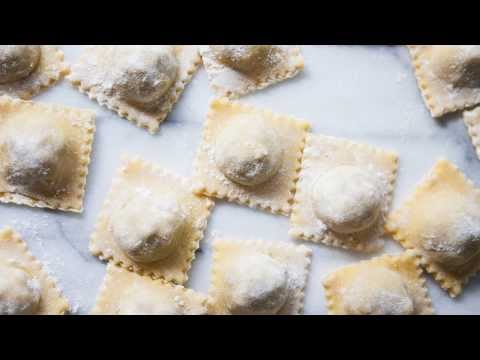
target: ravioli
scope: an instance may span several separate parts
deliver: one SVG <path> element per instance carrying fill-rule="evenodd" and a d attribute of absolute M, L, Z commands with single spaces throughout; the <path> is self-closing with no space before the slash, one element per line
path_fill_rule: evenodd
<path fill-rule="evenodd" d="M 304 61 L 299 47 L 287 45 L 212 45 L 200 47 L 200 51 L 208 76 L 211 88 L 217 95 L 235 98 L 267 87 L 295 76 L 304 69 Z"/>
<path fill-rule="evenodd" d="M 20 100 L 4 96 L 0 98 L 0 202 L 10 203 L 68 211 L 79 212 L 83 211 L 83 200 L 95 128 L 95 116 L 93 111 Z"/>
<path fill-rule="evenodd" d="M 101 104 L 114 111 L 120 116 L 129 120 L 138 126 L 147 130 L 152 134 L 158 131 L 159 126 L 166 118 L 179 98 L 185 87 L 191 80 L 201 62 L 197 47 L 192 45 L 156 45 L 152 46 L 138 45 L 103 45 L 86 47 L 79 60 L 72 67 L 71 73 L 68 78 L 76 88 Z"/>
<path fill-rule="evenodd" d="M 223 98 L 212 100 L 204 129 L 203 140 L 199 147 L 195 161 L 194 191 L 199 194 L 224 199 L 277 214 L 289 216 L 295 183 L 298 177 L 298 172 L 305 139 L 309 126 L 306 122 L 287 116 L 275 114 Z"/>
<path fill-rule="evenodd" d="M 439 117 L 447 113 L 468 108 L 480 103 L 480 45 L 411 45 L 409 47 L 418 84 L 427 106 L 432 116 Z"/>
<path fill-rule="evenodd" d="M 122 165 L 113 181 L 112 187 L 106 199 L 90 241 L 90 252 L 101 259 L 110 261 L 128 270 L 148 275 L 155 279 L 161 279 L 178 284 L 184 284 L 188 278 L 187 274 L 204 233 L 213 203 L 210 199 L 192 194 L 190 180 L 181 177 L 137 157 L 125 156 Z"/>
<path fill-rule="evenodd" d="M 433 310 L 417 256 L 412 250 L 399 255 L 385 255 L 341 268 L 328 275 L 324 282 L 328 311 L 329 315 L 428 315 L 433 314 Z"/>
<path fill-rule="evenodd" d="M 107 272 L 95 305 L 91 313 L 94 315 L 203 315 L 207 314 L 207 298 L 203 295 L 192 290 L 179 285 L 175 285 L 159 280 L 154 280 L 149 277 L 130 272 L 111 263 L 107 265 Z"/>
<path fill-rule="evenodd" d="M 0 45 L 0 96 L 6 95 L 27 100 L 53 85 L 69 73 L 69 68 L 64 62 L 64 53 L 53 46 L 43 45 Z"/>
<path fill-rule="evenodd" d="M 458 296 L 467 282 L 480 269 L 480 191 L 448 160 L 440 159 L 416 189 L 413 195 L 398 209 L 390 215 L 386 224 L 386 229 L 403 247 L 415 249 L 420 253 L 422 264 L 426 269 L 452 297 Z"/>
<path fill-rule="evenodd" d="M 55 283 L 44 270 L 41 264 L 28 250 L 27 244 L 21 239 L 20 235 L 14 232 L 11 228 L 7 227 L 0 231 L 0 315 L 63 315 L 69 311 L 69 306 L 67 301 L 62 295 Z"/>
<path fill-rule="evenodd" d="M 383 233 L 383 224 L 391 202 L 397 174 L 398 158 L 395 153 L 363 144 L 355 143 L 348 140 L 322 135 L 308 134 L 302 161 L 302 166 L 296 186 L 295 196 L 290 221 L 291 226 L 289 234 L 295 238 L 358 251 L 376 251 L 384 245 L 380 237 Z"/>
<path fill-rule="evenodd" d="M 217 239 L 214 244 L 214 260 L 212 274 L 212 282 L 209 293 L 210 303 L 209 302 L 210 312 L 214 314 L 253 315 L 298 314 L 303 312 L 304 289 L 306 285 L 311 259 L 311 250 L 304 246 L 298 246 L 260 241 L 245 241 L 223 240 Z"/>

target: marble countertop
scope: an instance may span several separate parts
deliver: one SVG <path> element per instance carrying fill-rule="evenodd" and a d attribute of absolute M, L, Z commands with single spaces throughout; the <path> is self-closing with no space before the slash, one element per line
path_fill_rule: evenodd
<path fill-rule="evenodd" d="M 445 157 L 453 162 L 480 187 L 480 165 L 467 134 L 466 128 L 459 113 L 437 120 L 432 119 L 423 102 L 414 77 L 406 48 L 398 46 L 302 46 L 306 69 L 296 78 L 242 98 L 245 102 L 308 120 L 312 125 L 312 132 L 341 137 L 398 151 L 400 159 L 399 175 L 393 203 L 394 209 L 400 204 L 439 157 Z M 93 305 L 105 272 L 105 265 L 88 252 L 88 241 L 98 214 L 123 153 L 140 155 L 184 176 L 192 175 L 192 164 L 201 136 L 203 122 L 212 93 L 208 86 L 206 71 L 202 68 L 196 75 L 165 123 L 161 125 L 159 133 L 153 136 L 90 100 L 65 81 L 38 96 L 35 100 L 96 110 L 97 118 L 97 129 L 88 179 L 83 214 L 73 214 L 13 205 L 0 204 L 0 216 L 3 225 L 11 225 L 27 241 L 33 254 L 43 262 L 47 270 L 57 281 L 70 303 L 74 314 L 87 314 Z M 212 253 L 211 246 L 214 237 L 230 234 L 236 238 L 260 239 L 301 243 L 288 236 L 289 222 L 287 217 L 273 215 L 236 205 L 218 201 L 209 222 L 208 229 L 189 274 L 190 278 L 187 286 L 201 292 L 208 292 Z M 330 272 L 344 265 L 372 257 L 311 243 L 303 242 L 313 250 L 313 260 L 306 293 L 305 314 L 326 314 L 322 280 Z M 427 275 L 429 291 L 438 314 L 480 314 L 480 277 L 474 278 L 467 286 L 463 295 L 454 301 L 450 297 Z M 62 46 L 67 62 L 73 63 L 82 49 L 78 46 Z M 387 239 L 384 252 L 397 253 L 403 250 L 391 239 Z"/>

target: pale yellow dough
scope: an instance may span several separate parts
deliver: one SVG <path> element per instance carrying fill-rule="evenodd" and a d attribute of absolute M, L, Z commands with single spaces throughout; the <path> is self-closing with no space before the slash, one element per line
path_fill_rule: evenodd
<path fill-rule="evenodd" d="M 126 156 L 120 169 L 113 181 L 111 189 L 106 199 L 90 241 L 90 252 L 101 259 L 108 260 L 131 271 L 149 275 L 155 279 L 161 278 L 179 284 L 185 283 L 188 278 L 187 274 L 207 225 L 207 220 L 214 204 L 210 199 L 192 194 L 190 181 L 167 171 L 158 166 L 135 157 Z"/>
<path fill-rule="evenodd" d="M 10 203 L 68 211 L 79 212 L 83 211 L 83 200 L 95 128 L 95 115 L 92 111 L 20 100 L 4 96 L 0 100 L 0 202 Z"/>
<path fill-rule="evenodd" d="M 159 280 L 154 280 L 149 277 L 127 271 L 109 262 L 107 266 L 106 275 L 95 305 L 91 312 L 92 315 L 203 315 L 207 314 L 207 297 L 192 290 L 179 285 L 175 285 Z"/>
<path fill-rule="evenodd" d="M 462 291 L 469 278 L 479 271 L 480 267 L 480 192 L 453 164 L 446 160 L 439 160 L 425 178 L 417 187 L 413 195 L 397 210 L 390 215 L 386 224 L 387 231 L 405 248 L 415 249 L 420 254 L 421 262 L 426 269 L 452 297 L 458 296 Z"/>
<path fill-rule="evenodd" d="M 61 294 L 54 282 L 43 269 L 41 263 L 28 251 L 27 244 L 12 229 L 8 227 L 0 231 L 0 272 L 3 276 L 0 280 L 0 314 L 21 315 L 62 315 L 69 311 L 69 306 L 66 300 Z"/>
<path fill-rule="evenodd" d="M 379 238 L 383 233 L 383 223 L 390 206 L 397 175 L 398 157 L 392 152 L 334 137 L 314 134 L 308 134 L 303 156 L 302 167 L 296 187 L 296 192 L 290 221 L 291 227 L 289 234 L 295 238 L 358 251 L 377 251 L 384 243 Z"/>
<path fill-rule="evenodd" d="M 386 255 L 344 267 L 328 275 L 324 282 L 325 293 L 329 315 L 430 315 L 434 313 L 417 256 L 412 250 L 399 255 Z"/>
<path fill-rule="evenodd" d="M 419 88 L 432 117 L 439 117 L 445 114 L 480 104 L 480 45 L 410 45 L 409 48 Z"/>
<path fill-rule="evenodd" d="M 0 96 L 5 95 L 16 97 L 27 100 L 36 95 L 43 90 L 51 86 L 69 73 L 69 68 L 64 62 L 64 56 L 62 51 L 58 50 L 55 46 L 43 45 L 0 45 Z M 16 71 L 15 75 L 6 73 Z M 29 57 L 28 62 L 24 57 Z M 19 65 L 23 67 L 23 69 L 19 68 Z"/>
<path fill-rule="evenodd" d="M 208 76 L 211 88 L 217 95 L 235 98 L 259 90 L 297 75 L 304 67 L 304 61 L 299 47 L 287 45 L 212 45 L 200 47 L 200 51 Z"/>
<path fill-rule="evenodd" d="M 199 147 L 195 163 L 195 182 L 194 189 L 196 193 L 224 199 L 277 214 L 289 215 L 306 135 L 309 126 L 306 122 L 300 121 L 288 116 L 278 115 L 224 98 L 212 100 L 204 127 L 203 140 Z"/>
<path fill-rule="evenodd" d="M 464 121 L 467 127 L 468 132 L 477 155 L 480 160 L 480 107 L 477 107 L 472 110 L 463 112 Z"/>
<path fill-rule="evenodd" d="M 98 45 L 86 47 L 78 62 L 72 65 L 71 73 L 68 78 L 76 88 L 109 109 L 118 113 L 118 115 L 131 121 L 138 126 L 147 130 L 151 133 L 157 132 L 160 125 L 166 118 L 179 98 L 185 87 L 191 80 L 201 62 L 197 46 L 191 45 L 154 45 L 150 46 L 140 45 Z"/>
<path fill-rule="evenodd" d="M 291 315 L 303 313 L 304 290 L 306 286 L 311 260 L 311 250 L 304 246 L 298 246 L 282 243 L 267 242 L 259 240 L 253 241 L 215 240 L 213 247 L 213 259 L 211 283 L 209 294 L 209 306 L 212 314 L 257 315 L 271 315 L 276 314 Z"/>

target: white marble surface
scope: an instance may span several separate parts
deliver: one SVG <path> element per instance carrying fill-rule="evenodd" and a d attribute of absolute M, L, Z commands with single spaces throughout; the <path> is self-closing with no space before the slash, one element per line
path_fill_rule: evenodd
<path fill-rule="evenodd" d="M 243 98 L 247 102 L 279 112 L 301 117 L 311 122 L 313 132 L 348 138 L 397 151 L 400 157 L 399 175 L 393 206 L 399 205 L 439 157 L 445 157 L 452 161 L 480 186 L 480 162 L 476 157 L 459 113 L 439 121 L 431 118 L 420 96 L 405 48 L 388 46 L 302 46 L 305 59 L 305 71 L 294 79 Z M 2 204 L 0 208 L 1 225 L 9 225 L 22 234 L 34 254 L 45 264 L 47 269 L 57 280 L 76 314 L 87 314 L 94 303 L 106 266 L 88 253 L 89 236 L 120 159 L 122 153 L 138 154 L 184 176 L 192 175 L 192 163 L 201 135 L 202 126 L 209 100 L 213 95 L 208 87 L 206 74 L 203 67 L 196 75 L 158 134 L 152 136 L 97 104 L 75 90 L 65 81 L 37 97 L 36 100 L 92 109 L 97 112 L 97 130 L 88 180 L 84 212 L 80 215 Z M 211 261 L 211 243 L 215 236 L 222 235 L 299 243 L 288 236 L 288 218 L 218 201 L 210 220 L 207 233 L 190 273 L 189 287 L 202 292 L 208 292 Z M 313 250 L 313 262 L 306 293 L 305 314 L 324 314 L 326 310 L 321 282 L 325 275 L 339 267 L 369 257 L 306 242 Z M 451 300 L 428 275 L 428 286 L 437 314 L 480 314 L 480 276 L 473 280 L 457 300 Z M 63 46 L 68 63 L 75 61 L 81 49 L 76 46 Z M 384 252 L 395 253 L 402 250 L 393 240 L 388 238 Z"/>

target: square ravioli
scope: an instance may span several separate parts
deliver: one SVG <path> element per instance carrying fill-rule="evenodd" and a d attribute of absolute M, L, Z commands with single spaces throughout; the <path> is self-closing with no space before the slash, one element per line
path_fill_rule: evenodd
<path fill-rule="evenodd" d="M 222 97 L 211 102 L 204 127 L 203 140 L 199 148 L 195 162 L 195 192 L 223 199 L 278 214 L 289 215 L 306 135 L 309 125 L 290 116 L 278 115 L 236 102 L 232 102 Z"/>
<path fill-rule="evenodd" d="M 449 161 L 443 159 L 438 161 L 426 177 L 417 187 L 413 195 L 397 210 L 392 213 L 387 220 L 386 229 L 405 248 L 415 249 L 419 252 L 422 264 L 426 269 L 452 297 L 459 295 L 470 277 L 477 273 L 480 268 L 480 191 Z"/>
<path fill-rule="evenodd" d="M 439 117 L 445 114 L 470 107 L 480 103 L 480 45 L 410 45 L 409 48 L 419 88 L 427 106 L 433 117 Z"/>
<path fill-rule="evenodd" d="M 143 276 L 123 269 L 109 262 L 107 266 L 106 275 L 95 305 L 91 312 L 92 315 L 203 315 L 207 314 L 207 298 L 203 295 L 179 285 L 175 285 L 159 280 L 154 280 L 149 277 Z"/>
<path fill-rule="evenodd" d="M 105 201 L 93 234 L 90 241 L 90 252 L 103 260 L 109 260 L 131 271 L 149 274 L 153 279 L 161 278 L 179 284 L 185 283 L 188 278 L 187 274 L 207 225 L 207 220 L 214 204 L 210 199 L 193 194 L 189 180 L 166 171 L 160 167 L 137 158 L 125 157 L 122 165 L 113 181 L 112 187 Z"/>
<path fill-rule="evenodd" d="M 209 292 L 209 307 L 211 313 L 221 315 L 294 315 L 303 313 L 304 292 L 307 282 L 311 259 L 311 250 L 305 246 L 296 246 L 285 243 L 248 240 L 246 241 L 216 240 L 213 246 L 213 260 L 210 291 Z"/>
<path fill-rule="evenodd" d="M 27 244 L 10 228 L 6 228 L 0 231 L 0 315 L 62 315 L 69 311 L 69 305 L 57 288 L 55 283 L 44 270 L 41 264 L 28 250 Z"/>
<path fill-rule="evenodd" d="M 231 97 L 238 97 L 259 90 L 297 75 L 304 67 L 304 61 L 299 47 L 288 45 L 210 45 L 200 47 L 201 56 L 208 75 L 210 86 L 217 95 Z"/>
<path fill-rule="evenodd" d="M 419 260 L 412 250 L 399 255 L 386 255 L 344 267 L 331 273 L 324 282 L 328 311 L 329 315 L 433 315 L 433 310 L 426 285 L 419 264 Z"/>
<path fill-rule="evenodd" d="M 45 45 L 0 45 L 0 96 L 7 95 L 24 99 L 29 99 L 36 95 L 41 91 L 51 86 L 70 72 L 64 61 L 64 53 L 53 46 Z"/>
<path fill-rule="evenodd" d="M 308 134 L 290 221 L 291 227 L 289 234 L 295 238 L 358 251 L 375 251 L 383 246 L 383 240 L 378 239 L 383 233 L 384 219 L 389 209 L 396 180 L 398 156 L 394 153 L 367 145 L 355 143 L 347 140 L 328 136 Z"/>
<path fill-rule="evenodd" d="M 158 130 L 160 123 L 164 121 L 179 98 L 185 87 L 191 80 L 201 62 L 197 46 L 191 45 L 155 45 L 151 46 L 141 45 L 98 45 L 86 47 L 78 62 L 72 66 L 71 73 L 68 78 L 76 88 L 101 104 L 142 128 L 146 129 L 153 134 Z"/>
<path fill-rule="evenodd" d="M 463 114 L 464 121 L 467 127 L 467 129 L 473 145 L 476 151 L 478 158 L 480 158 L 480 106 L 474 109 L 469 111 L 465 111 Z"/>
<path fill-rule="evenodd" d="M 82 212 L 86 181 L 95 128 L 95 115 L 93 111 L 21 100 L 2 96 L 0 100 L 0 202 L 9 203 L 67 211 Z"/>

